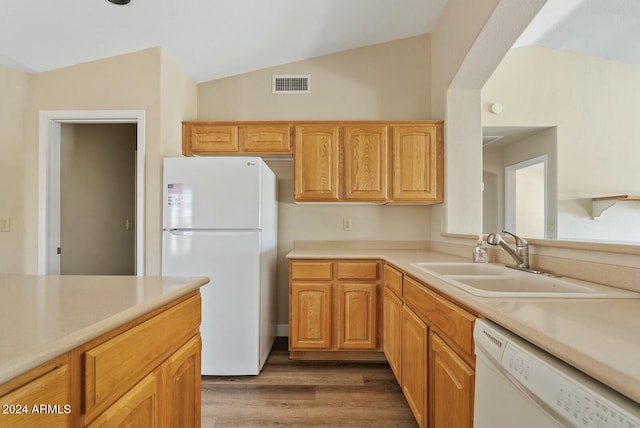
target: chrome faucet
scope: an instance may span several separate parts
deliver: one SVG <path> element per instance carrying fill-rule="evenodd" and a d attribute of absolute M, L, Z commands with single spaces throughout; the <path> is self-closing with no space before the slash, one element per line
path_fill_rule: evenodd
<path fill-rule="evenodd" d="M 529 263 L 529 250 L 528 243 L 525 239 L 518 236 L 505 230 L 501 232 L 512 236 L 515 240 L 516 246 L 515 251 L 510 247 L 498 233 L 492 233 L 487 236 L 487 243 L 496 246 L 500 246 L 517 262 L 516 266 L 508 266 L 520 270 L 521 270 L 533 273 L 542 273 L 542 271 L 531 269 Z"/>

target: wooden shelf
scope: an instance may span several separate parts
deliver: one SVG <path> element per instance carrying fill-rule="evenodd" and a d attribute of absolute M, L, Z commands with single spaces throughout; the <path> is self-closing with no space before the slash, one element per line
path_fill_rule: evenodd
<path fill-rule="evenodd" d="M 640 195 L 617 195 L 613 196 L 592 198 L 592 218 L 596 218 L 600 216 L 603 212 L 612 206 L 619 201 L 640 201 Z"/>

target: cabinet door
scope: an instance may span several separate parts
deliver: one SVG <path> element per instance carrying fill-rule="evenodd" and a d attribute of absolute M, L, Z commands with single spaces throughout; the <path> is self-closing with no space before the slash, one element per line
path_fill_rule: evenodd
<path fill-rule="evenodd" d="M 293 282 L 290 289 L 290 349 L 329 349 L 331 344 L 332 318 L 331 320 L 332 282 Z"/>
<path fill-rule="evenodd" d="M 385 287 L 383 301 L 383 350 L 398 382 L 401 382 L 401 366 L 402 344 L 402 302 L 389 287 Z"/>
<path fill-rule="evenodd" d="M 437 334 L 430 332 L 430 351 L 429 356 L 430 378 L 429 382 L 430 388 L 429 394 L 430 398 L 429 410 L 430 418 L 430 425 L 436 427 L 471 427 L 473 423 L 474 372 Z"/>
<path fill-rule="evenodd" d="M 420 427 L 425 428 L 427 425 L 427 388 L 428 338 L 428 332 L 426 324 L 410 309 L 406 306 L 403 306 L 402 329 L 402 349 L 401 353 L 402 387 L 405 397 Z"/>
<path fill-rule="evenodd" d="M 345 126 L 343 146 L 344 150 L 344 199 L 348 201 L 379 201 L 383 202 L 387 200 L 388 162 L 388 126 L 363 125 L 361 126 Z"/>
<path fill-rule="evenodd" d="M 200 335 L 196 335 L 171 356 L 162 366 L 161 370 L 163 383 L 163 399 L 162 408 L 165 413 L 162 425 L 168 427 L 200 427 L 201 421 L 201 340 Z"/>
<path fill-rule="evenodd" d="M 376 349 L 377 345 L 377 283 L 337 283 L 337 311 L 338 349 Z"/>
<path fill-rule="evenodd" d="M 443 201 L 443 170 L 444 166 L 443 155 L 442 126 L 438 124 L 431 125 L 393 125 L 393 152 L 392 200 L 398 202 L 429 202 L 434 203 Z"/>
<path fill-rule="evenodd" d="M 238 127 L 233 125 L 193 125 L 183 124 L 183 154 L 208 154 L 235 153 L 239 151 L 238 138 Z"/>
<path fill-rule="evenodd" d="M 339 150 L 338 141 L 339 135 L 337 126 L 327 125 L 302 125 L 296 127 L 294 150 L 294 200 L 299 201 L 337 201 L 339 197 L 338 179 L 339 175 Z"/>
<path fill-rule="evenodd" d="M 266 125 L 244 125 L 239 127 L 239 133 L 240 151 L 244 153 L 269 154 L 284 154 L 291 153 L 291 126 L 287 124 Z"/>
<path fill-rule="evenodd" d="M 59 366 L 0 398 L 0 402 L 4 406 L 0 411 L 6 410 L 8 414 L 0 414 L 0 427 L 10 427 L 14 428 L 39 426 L 46 427 L 71 427 L 71 412 L 79 413 L 79 409 L 71 407 L 70 384 L 70 373 L 68 361 L 60 362 Z"/>
<path fill-rule="evenodd" d="M 159 383 L 157 373 L 153 372 L 146 377 L 125 394 L 91 423 L 87 428 L 96 428 L 100 427 L 109 428 L 121 427 L 142 428 L 158 427 L 160 418 L 158 401 L 159 395 Z"/>

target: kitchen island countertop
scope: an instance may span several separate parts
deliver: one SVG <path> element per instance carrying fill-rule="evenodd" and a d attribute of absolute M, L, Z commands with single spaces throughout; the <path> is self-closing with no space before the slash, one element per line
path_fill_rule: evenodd
<path fill-rule="evenodd" d="M 0 276 L 0 384 L 117 327 L 197 289 L 209 282 L 208 278 L 200 277 L 179 278 L 175 277 L 109 276 L 57 276 L 15 275 L 17 276 Z"/>
<path fill-rule="evenodd" d="M 287 254 L 288 259 L 381 259 L 395 266 L 411 276 L 428 284 L 436 290 L 475 311 L 480 315 L 496 322 L 544 350 L 606 384 L 640 404 L 640 329 L 638 325 L 640 314 L 640 299 L 627 299 L 511 298 L 481 297 L 470 294 L 439 278 L 431 275 L 411 265 L 414 262 L 468 262 L 472 260 L 444 253 L 427 250 L 371 249 L 361 249 L 329 248 L 325 247 L 318 249 L 307 248 L 294 250 Z"/>

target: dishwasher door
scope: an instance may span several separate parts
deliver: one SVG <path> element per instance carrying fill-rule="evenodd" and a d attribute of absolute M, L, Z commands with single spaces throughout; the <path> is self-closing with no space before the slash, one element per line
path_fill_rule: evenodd
<path fill-rule="evenodd" d="M 481 428 L 512 428 L 517 427 L 521 428 L 562 427 L 563 425 L 553 417 L 532 397 L 505 376 L 504 372 L 496 368 L 493 362 L 483 352 L 478 352 L 476 362 L 476 385 L 474 403 L 474 427 Z"/>
<path fill-rule="evenodd" d="M 494 323 L 484 319 L 477 319 L 474 331 L 474 338 L 476 345 L 476 371 L 474 413 L 474 427 L 490 428 L 535 427 L 549 427 L 640 428 L 640 404 L 631 400 Z"/>

